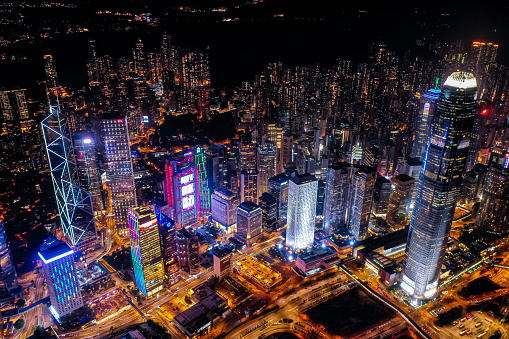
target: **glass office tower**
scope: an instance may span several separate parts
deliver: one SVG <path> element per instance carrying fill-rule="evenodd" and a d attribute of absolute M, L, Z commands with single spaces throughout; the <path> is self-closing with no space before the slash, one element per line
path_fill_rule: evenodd
<path fill-rule="evenodd" d="M 404 263 L 402 283 L 402 289 L 411 297 L 414 304 L 418 304 L 419 300 L 432 298 L 436 293 L 439 281 L 440 272 L 456 205 L 459 195 L 463 172 L 465 167 L 470 139 L 470 135 L 473 125 L 477 85 L 473 74 L 466 72 L 455 72 L 447 78 L 442 89 L 431 125 L 429 139 L 424 159 L 424 168 L 420 175 L 417 190 L 415 206 L 410 225 Z"/>

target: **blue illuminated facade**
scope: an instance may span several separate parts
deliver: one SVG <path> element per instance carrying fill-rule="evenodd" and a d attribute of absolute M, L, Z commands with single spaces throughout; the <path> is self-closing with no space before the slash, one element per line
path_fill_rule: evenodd
<path fill-rule="evenodd" d="M 46 243 L 41 249 L 38 255 L 42 261 L 43 270 L 46 281 L 51 303 L 50 310 L 57 321 L 63 316 L 83 306 L 83 302 L 79 284 L 76 274 L 76 270 L 74 264 L 74 251 L 68 245 L 57 240 L 53 239 L 50 243 Z"/>
<path fill-rule="evenodd" d="M 41 123 L 43 131 L 48 161 L 50 167 L 53 186 L 62 228 L 64 234 L 70 246 L 77 250 L 81 251 L 98 246 L 98 239 L 93 207 L 92 199 L 90 194 L 78 186 L 78 181 L 76 169 L 74 149 L 69 128 L 68 118 L 60 112 L 60 108 L 58 105 L 54 107 L 50 107 L 50 115 Z"/>

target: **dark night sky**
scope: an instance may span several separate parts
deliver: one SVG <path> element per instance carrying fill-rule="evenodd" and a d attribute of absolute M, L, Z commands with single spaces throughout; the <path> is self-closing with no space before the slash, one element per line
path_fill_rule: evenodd
<path fill-rule="evenodd" d="M 164 16 L 159 27 L 125 33 L 118 32 L 95 34 L 63 35 L 52 43 L 29 47 L 29 65 L 0 66 L 4 76 L 0 84 L 9 86 L 14 83 L 29 88 L 42 77 L 42 55 L 48 51 L 54 55 L 61 80 L 64 85 L 86 86 L 85 64 L 88 52 L 86 43 L 89 35 L 96 38 L 100 55 L 106 54 L 131 57 L 131 49 L 136 38 L 141 37 L 148 50 L 160 46 L 163 31 L 170 33 L 177 45 L 188 47 L 210 45 L 212 81 L 214 86 L 229 86 L 252 80 L 254 75 L 260 72 L 266 63 L 281 60 L 292 65 L 307 65 L 317 62 L 329 66 L 338 56 L 354 61 L 366 61 L 371 43 L 375 41 L 384 41 L 394 50 L 401 52 L 408 49 L 423 53 L 413 44 L 417 38 L 448 40 L 462 39 L 468 43 L 476 39 L 493 41 L 501 44 L 499 62 L 507 64 L 508 24 L 508 5 L 501 1 L 488 5 L 479 2 L 475 7 L 458 7 L 456 2 L 446 5 L 450 8 L 428 2 L 423 4 L 416 10 L 415 6 L 406 2 L 402 5 L 373 4 L 365 3 L 346 6 L 342 2 L 314 1 L 305 3 L 285 0 L 269 0 L 265 3 L 247 7 L 231 14 L 243 18 L 241 23 L 212 22 L 208 16 L 200 18 L 179 12 Z M 166 12 L 169 1 L 148 1 L 151 11 L 160 14 Z M 100 8 L 114 10 L 119 2 L 110 0 L 100 1 Z M 272 20 L 272 15 L 284 12 L 285 20 Z M 187 6 L 201 1 L 186 1 Z M 129 2 L 123 1 L 122 6 L 130 6 Z M 142 11 L 137 0 L 135 8 Z"/>

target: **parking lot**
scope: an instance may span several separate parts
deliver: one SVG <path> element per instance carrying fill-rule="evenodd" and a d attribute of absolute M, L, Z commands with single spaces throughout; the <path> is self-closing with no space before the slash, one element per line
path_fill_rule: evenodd
<path fill-rule="evenodd" d="M 443 337 L 454 338 L 488 338 L 494 332 L 493 327 L 495 319 L 487 314 L 482 312 L 474 311 L 448 325 L 444 326 L 441 330 L 446 335 Z"/>

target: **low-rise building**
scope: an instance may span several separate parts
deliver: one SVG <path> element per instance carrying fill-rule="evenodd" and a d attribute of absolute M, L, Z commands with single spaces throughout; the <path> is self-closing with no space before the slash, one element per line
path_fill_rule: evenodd
<path fill-rule="evenodd" d="M 314 249 L 310 251 L 301 253 L 297 256 L 296 265 L 296 271 L 303 276 L 309 276 L 328 269 L 333 267 L 338 264 L 342 260 L 338 257 L 338 253 L 332 248 L 328 247 L 318 249 Z"/>

